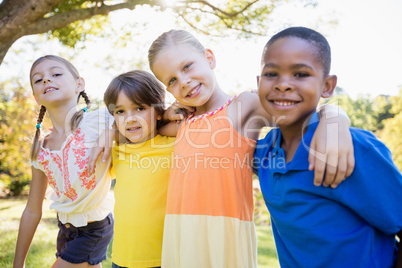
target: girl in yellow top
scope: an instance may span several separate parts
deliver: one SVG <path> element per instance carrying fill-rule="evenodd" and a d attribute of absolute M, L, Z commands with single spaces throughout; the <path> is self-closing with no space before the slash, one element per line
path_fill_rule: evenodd
<path fill-rule="evenodd" d="M 162 85 L 149 73 L 137 70 L 121 74 L 112 80 L 104 95 L 104 101 L 109 111 L 114 117 L 116 126 L 119 131 L 117 146 L 113 147 L 112 156 L 112 175 L 115 174 L 116 184 L 114 189 L 115 201 L 114 214 L 115 218 L 114 235 L 112 254 L 113 267 L 156 267 L 161 266 L 161 257 L 164 217 L 165 217 L 167 188 L 172 155 L 175 138 L 159 135 L 158 132 L 164 110 L 165 91 Z"/>
<path fill-rule="evenodd" d="M 265 126 L 282 118 L 272 118 L 271 122 L 267 122 L 266 118 L 271 118 L 263 109 L 256 93 L 245 92 L 236 97 L 231 97 L 220 88 L 213 72 L 217 62 L 211 49 L 205 49 L 199 41 L 186 31 L 172 30 L 159 36 L 150 47 L 148 57 L 151 70 L 181 104 L 196 107 L 195 113 L 180 126 L 174 150 L 173 163 L 169 181 L 162 253 L 162 266 L 168 268 L 190 267 L 194 268 L 257 267 L 257 250 L 255 229 L 253 219 L 252 168 L 253 154 L 260 129 Z M 326 168 L 326 178 L 323 184 L 335 186 L 353 170 L 353 149 L 349 150 L 352 146 L 346 117 L 340 126 L 341 134 L 339 148 L 328 150 L 328 160 L 335 158 L 334 165 L 328 164 Z M 332 148 L 338 144 L 338 133 L 328 133 L 328 140 L 325 134 L 326 121 L 320 121 L 320 130 L 316 131 L 317 143 L 312 143 L 313 150 L 316 144 Z M 317 177 L 316 183 L 320 185 L 326 158 L 324 164 L 316 165 Z M 279 105 L 298 105 L 290 100 Z"/>

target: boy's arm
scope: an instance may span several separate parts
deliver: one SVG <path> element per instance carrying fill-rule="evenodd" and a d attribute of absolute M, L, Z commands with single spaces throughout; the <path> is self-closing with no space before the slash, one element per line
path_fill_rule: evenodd
<path fill-rule="evenodd" d="M 349 118 L 342 108 L 334 105 L 325 105 L 317 108 L 320 116 L 320 122 L 314 135 L 310 147 L 309 160 L 310 164 L 309 169 L 315 171 L 314 184 L 328 186 L 335 188 L 347 177 L 353 172 L 355 161 L 353 144 L 349 128 L 350 126 L 350 120 Z M 325 179 L 323 182 L 324 174 L 325 172 Z"/>
<path fill-rule="evenodd" d="M 397 258 L 394 268 L 402 268 L 402 245 L 401 247 L 402 243 L 402 230 L 396 235 L 398 236 L 400 241 L 398 251 Z"/>
<path fill-rule="evenodd" d="M 43 202 L 47 187 L 47 178 L 45 174 L 41 171 L 33 167 L 32 168 L 32 180 L 30 184 L 30 191 L 28 199 L 27 204 L 24 210 L 21 218 L 20 223 L 17 241 L 16 245 L 15 254 L 13 265 L 14 268 L 20 268 L 24 267 L 25 262 L 28 251 L 33 238 L 37 227 L 41 219 L 42 215 L 42 208 Z"/>

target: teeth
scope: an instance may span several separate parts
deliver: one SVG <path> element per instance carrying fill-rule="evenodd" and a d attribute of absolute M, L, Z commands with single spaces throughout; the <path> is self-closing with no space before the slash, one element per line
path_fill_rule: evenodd
<path fill-rule="evenodd" d="M 275 104 L 282 106 L 289 106 L 295 104 L 295 102 L 283 101 L 274 101 Z"/>
<path fill-rule="evenodd" d="M 198 88 L 198 86 L 190 92 L 189 93 L 187 96 L 190 96 L 194 94 Z"/>
<path fill-rule="evenodd" d="M 128 131 L 131 131 L 139 129 L 141 127 L 134 127 L 130 128 L 127 128 Z"/>
<path fill-rule="evenodd" d="M 45 90 L 45 94 L 52 91 L 57 90 L 54 88 L 49 88 Z"/>

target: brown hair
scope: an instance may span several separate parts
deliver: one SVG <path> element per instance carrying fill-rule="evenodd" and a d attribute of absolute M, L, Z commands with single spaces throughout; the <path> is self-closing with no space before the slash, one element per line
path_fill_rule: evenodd
<path fill-rule="evenodd" d="M 205 53 L 205 47 L 201 44 L 199 40 L 194 37 L 193 35 L 186 31 L 182 30 L 171 30 L 164 33 L 157 38 L 151 45 L 148 51 L 148 59 L 151 70 L 156 58 L 161 51 L 167 48 L 171 45 L 181 45 L 185 44 L 190 46 L 194 48 L 201 53 Z"/>
<path fill-rule="evenodd" d="M 40 111 L 37 120 L 37 128 L 31 149 L 30 158 L 32 162 L 37 158 L 42 141 L 40 141 L 41 135 L 41 129 L 40 125 L 43 121 L 43 119 L 46 113 L 46 106 L 41 105 Z M 35 67 L 39 64 L 45 60 L 52 60 L 57 61 L 65 65 L 68 70 L 77 80 L 80 76 L 76 68 L 68 61 L 61 57 L 53 55 L 45 55 L 45 56 L 38 58 L 32 65 L 30 72 L 30 80 L 31 86 L 33 89 L 32 78 L 32 72 Z M 77 128 L 83 117 L 84 110 L 80 110 L 75 113 L 71 119 L 70 124 L 70 128 L 72 132 Z M 76 102 L 78 103 L 80 97 L 83 97 L 87 106 L 87 109 L 90 108 L 91 103 L 85 91 L 81 91 Z"/>
<path fill-rule="evenodd" d="M 151 74 L 145 71 L 139 70 L 129 71 L 116 77 L 111 81 L 104 94 L 104 102 L 109 112 L 113 115 L 119 93 L 122 92 L 134 103 L 138 105 L 147 105 L 155 108 L 157 114 L 162 116 L 164 112 L 165 92 L 163 85 Z M 161 127 L 161 121 L 158 121 L 157 128 Z"/>

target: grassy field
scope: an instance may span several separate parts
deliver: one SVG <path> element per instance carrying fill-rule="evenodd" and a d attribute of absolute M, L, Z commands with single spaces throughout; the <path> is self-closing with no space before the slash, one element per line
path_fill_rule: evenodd
<path fill-rule="evenodd" d="M 44 203 L 44 210 L 42 219 L 39 225 L 34 238 L 27 258 L 26 268 L 49 267 L 54 263 L 55 259 L 54 253 L 56 248 L 55 243 L 58 230 L 56 216 L 54 212 L 48 209 L 49 204 L 46 200 Z M 0 267 L 5 268 L 12 267 L 16 242 L 20 217 L 25 206 L 26 198 L 21 199 L 0 199 Z M 274 268 L 279 267 L 270 226 L 257 226 L 258 244 L 258 261 L 259 267 L 270 267 Z M 108 255 L 108 259 L 102 262 L 103 267 L 107 268 L 111 267 L 111 247 L 109 247 Z"/>

